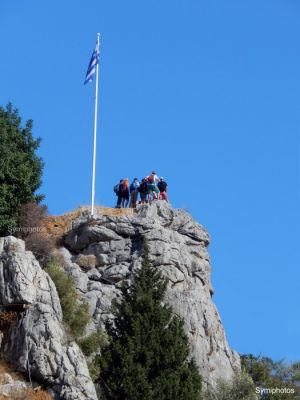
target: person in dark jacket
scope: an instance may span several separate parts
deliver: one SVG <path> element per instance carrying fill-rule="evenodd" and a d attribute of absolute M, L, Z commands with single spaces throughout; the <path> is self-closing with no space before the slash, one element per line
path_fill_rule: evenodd
<path fill-rule="evenodd" d="M 161 200 L 165 200 L 165 201 L 169 202 L 167 194 L 167 186 L 168 186 L 166 181 L 165 181 L 163 177 L 161 177 L 157 185 L 160 192 L 159 197 Z"/>
<path fill-rule="evenodd" d="M 138 197 L 138 189 L 140 185 L 138 179 L 136 178 L 135 177 L 131 184 L 129 188 L 130 194 L 130 208 L 136 208 L 136 205 Z"/>
<path fill-rule="evenodd" d="M 123 182 L 123 178 L 122 180 L 121 178 L 119 184 L 115 185 L 114 190 L 114 191 L 117 196 L 117 203 L 115 207 L 116 208 L 121 208 L 122 196 L 121 187 Z"/>
<path fill-rule="evenodd" d="M 141 183 L 138 189 L 139 194 L 140 192 L 141 202 L 142 204 L 147 203 L 148 198 L 148 183 L 147 178 L 143 178 Z"/>

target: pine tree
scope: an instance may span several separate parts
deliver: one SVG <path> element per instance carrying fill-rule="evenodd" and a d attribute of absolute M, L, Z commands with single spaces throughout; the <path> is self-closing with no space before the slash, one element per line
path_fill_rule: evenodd
<path fill-rule="evenodd" d="M 8 104 L 5 110 L 0 106 L 0 234 L 7 233 L 8 228 L 16 225 L 18 221 L 21 205 L 27 203 L 34 201 L 38 202 L 44 197 L 35 195 L 36 190 L 40 187 L 43 164 L 41 158 L 36 155 L 36 151 L 39 147 L 40 143 L 40 139 L 34 139 L 32 135 L 32 122 L 30 119 L 23 127 L 17 109 L 14 110 L 11 104 Z"/>
<path fill-rule="evenodd" d="M 107 322 L 106 327 L 109 339 L 109 345 L 103 350 L 100 361 L 100 381 L 107 399 L 130 400 L 200 400 L 201 380 L 198 370 L 193 359 L 189 360 L 189 343 L 183 329 L 183 321 L 172 313 L 171 307 L 163 303 L 167 284 L 158 270 L 153 267 L 149 261 L 147 243 L 144 247 L 144 257 L 141 269 L 135 275 L 132 286 L 124 285 L 122 289 L 122 300 L 114 305 L 113 313 L 115 318 L 114 323 Z"/>

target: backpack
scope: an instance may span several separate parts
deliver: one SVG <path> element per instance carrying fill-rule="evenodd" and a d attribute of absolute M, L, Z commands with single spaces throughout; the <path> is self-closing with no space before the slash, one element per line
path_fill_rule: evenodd
<path fill-rule="evenodd" d="M 141 183 L 138 189 L 138 192 L 141 193 L 146 193 L 148 190 L 148 183 L 145 181 Z"/>
<path fill-rule="evenodd" d="M 148 177 L 148 182 L 151 183 L 153 183 L 154 177 L 155 176 L 151 175 Z"/>
<path fill-rule="evenodd" d="M 114 193 L 117 195 L 118 195 L 120 187 L 120 184 L 116 184 L 113 189 Z"/>

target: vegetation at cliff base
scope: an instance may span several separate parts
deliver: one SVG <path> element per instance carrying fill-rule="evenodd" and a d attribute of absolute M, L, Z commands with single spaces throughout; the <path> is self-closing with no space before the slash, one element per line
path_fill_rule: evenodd
<path fill-rule="evenodd" d="M 32 133 L 32 121 L 28 120 L 24 126 L 23 125 L 17 109 L 13 109 L 12 104 L 8 104 L 5 109 L 0 106 L 0 211 L 0 234 L 7 233 L 9 228 L 17 226 L 21 205 L 32 201 L 39 202 L 44 197 L 35 193 L 40 186 L 43 164 L 41 158 L 37 156 L 36 152 L 40 145 L 40 139 L 34 139 Z"/>
<path fill-rule="evenodd" d="M 182 319 L 174 315 L 170 306 L 163 303 L 167 284 L 157 269 L 152 266 L 149 260 L 147 244 L 144 248 L 144 258 L 141 269 L 135 274 L 134 281 L 130 287 L 126 284 L 122 288 L 122 300 L 114 305 L 113 313 L 115 318 L 114 323 L 108 321 L 106 325 L 109 340 L 109 344 L 102 352 L 100 360 L 100 383 L 107 399 L 138 400 L 201 400 L 201 380 L 198 369 L 193 359 L 189 359 L 190 351 L 187 337 L 184 332 Z"/>
<path fill-rule="evenodd" d="M 282 361 L 274 361 L 268 357 L 256 356 L 251 354 L 241 355 L 242 368 L 250 375 L 253 380 L 255 387 L 260 388 L 264 400 L 286 400 L 300 398 L 300 363 L 295 363 L 287 364 Z M 276 390 L 275 392 L 271 392 L 272 388 Z"/>
<path fill-rule="evenodd" d="M 231 380 L 226 381 L 222 379 L 217 382 L 216 388 L 211 388 L 205 392 L 204 399 L 207 400 L 258 400 L 258 396 L 255 392 L 255 386 L 249 374 L 243 371 L 235 374 Z"/>

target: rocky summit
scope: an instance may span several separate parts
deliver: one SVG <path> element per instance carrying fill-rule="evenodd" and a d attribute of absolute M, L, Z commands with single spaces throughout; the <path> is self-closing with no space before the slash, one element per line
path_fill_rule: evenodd
<path fill-rule="evenodd" d="M 207 250 L 210 240 L 208 232 L 184 210 L 174 209 L 164 201 L 157 201 L 150 205 L 140 205 L 134 213 L 127 215 L 106 215 L 102 213 L 94 216 L 82 215 L 73 221 L 69 231 L 65 234 L 58 250 L 65 271 L 73 277 L 79 294 L 88 301 L 93 322 L 88 327 L 89 332 L 104 327 L 105 320 L 112 317 L 111 310 L 112 300 L 120 298 L 120 288 L 124 279 L 130 284 L 133 278 L 133 272 L 141 266 L 142 259 L 143 241 L 147 238 L 150 259 L 153 265 L 161 271 L 168 281 L 166 300 L 172 307 L 175 313 L 184 318 L 184 327 L 189 339 L 193 355 L 205 383 L 213 386 L 219 378 L 230 379 L 235 371 L 240 370 L 240 362 L 238 354 L 229 348 L 222 323 L 212 297 L 210 257 Z M 43 271 L 31 252 L 25 250 L 23 241 L 10 237 L 0 238 L 0 305 L 25 303 L 29 306 L 21 314 L 16 325 L 1 337 L 1 354 L 24 372 L 28 373 L 38 381 L 46 384 L 57 398 L 66 399 L 96 399 L 96 392 L 88 371 L 85 359 L 76 343 L 67 341 L 62 322 L 62 314 L 59 299 L 54 285 L 47 273 Z"/>

